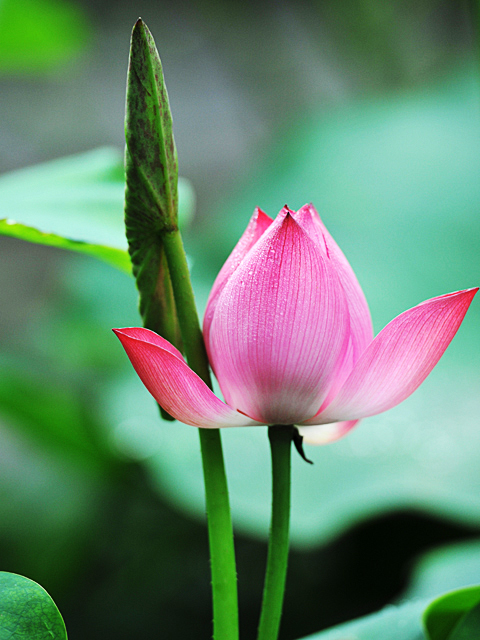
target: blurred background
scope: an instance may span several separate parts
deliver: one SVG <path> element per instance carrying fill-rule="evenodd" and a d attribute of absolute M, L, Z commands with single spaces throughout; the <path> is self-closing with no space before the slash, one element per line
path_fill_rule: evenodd
<path fill-rule="evenodd" d="M 73 227 L 87 210 L 99 226 L 107 219 L 122 222 L 122 166 L 125 87 L 131 27 L 140 15 L 151 29 L 162 59 L 173 115 L 180 174 L 189 180 L 188 199 L 195 193 L 195 215 L 183 232 L 200 310 L 216 275 L 257 204 L 273 217 L 285 203 L 296 209 L 311 200 L 353 266 L 369 301 L 376 333 L 397 314 L 427 298 L 480 284 L 480 88 L 477 3 L 460 0 L 279 2 L 225 1 L 0 0 L 0 217 L 42 226 L 51 214 Z M 58 603 L 71 638 L 211 637 L 208 555 L 197 430 L 160 420 L 157 409 L 131 369 L 110 328 L 139 324 L 133 278 L 94 258 L 0 236 L 0 570 L 23 574 L 41 583 Z M 461 329 L 435 371 L 409 400 L 386 414 L 366 420 L 346 439 L 325 447 L 308 449 L 314 468 L 295 457 L 293 475 L 292 550 L 281 639 L 291 640 L 406 598 L 426 597 L 480 580 L 480 309 L 475 300 Z M 265 429 L 230 429 L 224 438 L 236 533 L 243 637 L 254 637 L 261 594 L 269 516 L 269 452 Z"/>

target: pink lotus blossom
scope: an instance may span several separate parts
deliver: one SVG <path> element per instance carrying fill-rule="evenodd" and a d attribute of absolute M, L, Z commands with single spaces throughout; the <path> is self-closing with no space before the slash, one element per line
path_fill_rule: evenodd
<path fill-rule="evenodd" d="M 361 419 L 390 409 L 412 394 L 434 367 L 457 331 L 478 288 L 451 293 L 428 300 L 397 316 L 374 338 L 369 310 L 363 292 L 347 260 L 329 233 L 312 205 L 305 205 L 295 213 L 285 207 L 274 221 L 257 208 L 247 228 L 217 277 L 208 300 L 204 321 L 204 337 L 210 363 L 226 402 L 219 399 L 186 363 L 180 352 L 166 340 L 151 331 L 141 328 L 126 328 L 115 331 L 141 380 L 160 405 L 179 421 L 197 427 L 212 428 L 260 425 L 295 424 L 308 443 L 325 443 L 341 437 Z"/>

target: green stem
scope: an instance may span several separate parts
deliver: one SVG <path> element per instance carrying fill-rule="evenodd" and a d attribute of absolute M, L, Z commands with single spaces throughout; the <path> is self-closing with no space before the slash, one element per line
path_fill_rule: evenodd
<path fill-rule="evenodd" d="M 237 580 L 232 526 L 226 477 L 220 433 L 219 429 L 199 429 L 205 487 L 212 583 L 214 631 L 213 636 L 215 640 L 239 640 L 238 611 Z M 206 353 L 195 304 L 186 258 L 180 233 L 176 230 L 163 234 L 162 239 L 168 263 L 186 359 L 191 368 L 211 387 L 211 381 Z"/>
<path fill-rule="evenodd" d="M 258 632 L 258 640 L 276 640 L 278 636 L 285 589 L 288 557 L 289 539 L 291 467 L 291 445 L 294 426 L 277 425 L 269 427 L 268 434 L 271 448 L 272 468 L 272 513 L 266 572 L 261 615 Z"/>
<path fill-rule="evenodd" d="M 230 511 L 228 492 L 221 444 L 220 433 L 218 429 L 199 429 L 203 464 L 206 499 L 211 567 L 214 622 L 214 640 L 238 640 L 239 634 L 237 592 L 237 581 L 233 540 L 233 532 Z"/>
<path fill-rule="evenodd" d="M 162 240 L 168 264 L 174 295 L 177 313 L 183 341 L 183 345 L 186 359 L 191 368 L 212 388 L 212 386 L 207 357 L 202 334 L 199 323 L 186 257 L 180 232 L 176 230 L 162 234 Z"/>

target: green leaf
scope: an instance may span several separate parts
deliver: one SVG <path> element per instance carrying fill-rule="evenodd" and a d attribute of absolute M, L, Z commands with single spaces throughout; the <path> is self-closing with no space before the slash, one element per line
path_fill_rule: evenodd
<path fill-rule="evenodd" d="M 45 233 L 35 228 L 31 227 L 4 219 L 0 219 L 0 234 L 13 237 L 30 242 L 83 253 L 101 259 L 115 267 L 127 273 L 131 273 L 131 263 L 127 252 L 115 248 L 73 240 L 51 233 Z"/>
<path fill-rule="evenodd" d="M 0 640 L 66 640 L 67 635 L 64 623 L 61 615 L 51 597 L 41 586 L 29 579 L 12 573 L 0 572 Z"/>
<path fill-rule="evenodd" d="M 455 627 L 450 635 L 449 634 L 448 640 L 470 640 L 480 637 L 480 603 L 479 603 L 469 610 Z"/>
<path fill-rule="evenodd" d="M 480 586 L 473 586 L 448 593 L 434 600 L 426 609 L 423 616 L 423 620 L 428 640 L 472 640 L 480 636 Z M 468 630 L 472 631 L 471 635 L 465 635 Z"/>
<path fill-rule="evenodd" d="M 178 230 L 177 210 L 178 206 L 177 182 L 178 178 L 177 154 L 173 136 L 171 113 L 160 60 L 153 38 L 145 24 L 139 18 L 132 31 L 126 102 L 126 176 L 125 215 L 126 231 L 133 270 L 140 296 L 139 308 L 144 326 L 155 331 L 181 350 L 182 342 L 170 274 L 163 245 L 162 235 Z"/>
<path fill-rule="evenodd" d="M 65 0 L 1 0 L 0 5 L 0 74 L 27 74 L 36 76 L 40 73 L 49 73 L 56 72 L 80 53 L 89 42 L 91 35 L 91 28 L 84 12 L 79 4 Z"/>
<path fill-rule="evenodd" d="M 80 252 L 99 258 L 124 271 L 130 272 L 131 268 L 127 248 L 123 213 L 125 181 L 122 153 L 113 148 L 102 148 L 73 156 L 62 158 L 2 175 L 0 179 L 0 233 L 21 239 Z M 189 182 L 180 178 L 179 185 L 180 206 L 179 217 L 181 226 L 188 224 L 194 210 L 194 194 Z"/>
<path fill-rule="evenodd" d="M 388 606 L 377 613 L 352 621 L 304 638 L 301 640 L 426 640 L 421 625 L 421 613 L 425 605 L 425 601 L 411 603 L 406 603 L 400 606 Z"/>

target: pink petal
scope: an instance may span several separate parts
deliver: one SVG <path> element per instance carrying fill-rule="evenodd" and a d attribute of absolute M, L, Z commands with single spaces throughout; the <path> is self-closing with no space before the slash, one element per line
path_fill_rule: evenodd
<path fill-rule="evenodd" d="M 252 248 L 229 279 L 219 296 L 210 330 L 210 346 L 213 365 L 224 396 L 230 405 L 262 422 L 269 424 L 293 424 L 309 418 L 317 412 L 332 383 L 332 376 L 337 362 L 348 345 L 349 321 L 345 297 L 337 276 L 329 261 L 293 218 L 286 208 Z"/>
<path fill-rule="evenodd" d="M 217 276 L 214 283 L 208 299 L 204 318 L 203 329 L 203 333 L 209 359 L 210 359 L 209 346 L 209 339 L 210 327 L 218 298 L 227 281 L 237 268 L 247 253 L 262 235 L 272 222 L 272 219 L 264 213 L 261 209 L 257 207 L 246 229 Z"/>
<path fill-rule="evenodd" d="M 325 227 L 313 205 L 307 203 L 294 216 L 297 222 L 302 226 L 312 239 L 316 241 L 331 262 L 338 275 L 346 296 L 350 318 L 350 344 L 344 359 L 339 365 L 335 375 L 335 381 L 324 404 L 328 403 L 336 394 L 349 374 L 358 359 L 373 338 L 373 331 L 370 313 L 366 299 L 353 270 L 343 253 Z"/>
<path fill-rule="evenodd" d="M 236 411 L 218 399 L 197 374 L 189 368 L 179 351 L 167 341 L 150 330 L 141 328 L 113 329 L 121 342 L 135 370 L 150 393 L 164 409 L 179 421 L 193 426 L 214 428 L 225 427 L 258 425 L 259 423 Z"/>
<path fill-rule="evenodd" d="M 346 435 L 352 428 L 356 426 L 359 420 L 351 420 L 353 421 L 338 422 L 327 424 L 308 426 L 298 426 L 298 431 L 303 437 L 305 442 L 309 444 L 316 445 L 328 444 Z"/>
<path fill-rule="evenodd" d="M 428 300 L 396 317 L 381 331 L 362 355 L 348 378 L 331 404 L 310 422 L 318 424 L 363 418 L 383 412 L 402 402 L 422 383 L 441 357 L 458 329 L 471 302 L 478 288 L 448 294 Z"/>

